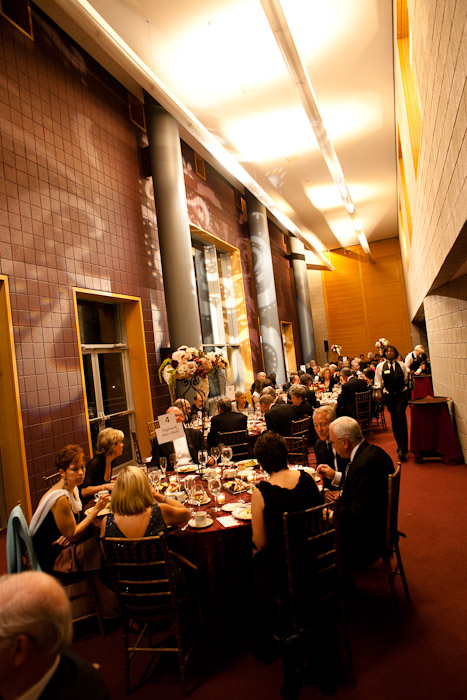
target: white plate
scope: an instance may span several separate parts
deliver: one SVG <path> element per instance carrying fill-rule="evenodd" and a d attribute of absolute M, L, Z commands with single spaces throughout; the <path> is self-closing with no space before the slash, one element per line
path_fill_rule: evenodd
<path fill-rule="evenodd" d="M 197 506 L 200 505 L 206 505 L 206 504 L 211 502 L 211 500 L 209 497 L 205 497 L 207 498 L 200 502 L 189 499 L 188 503 L 191 505 Z"/>
<path fill-rule="evenodd" d="M 197 471 L 198 469 L 199 468 L 195 465 L 186 465 L 184 466 L 178 467 L 177 466 L 175 470 L 180 473 L 192 473 Z"/>
<path fill-rule="evenodd" d="M 213 520 L 212 519 L 208 517 L 205 522 L 201 525 L 197 525 L 195 520 L 194 518 L 190 520 L 189 521 L 188 523 L 190 527 L 197 529 L 201 529 L 207 527 L 208 527 L 213 524 Z"/>
<path fill-rule="evenodd" d="M 236 518 L 242 520 L 251 520 L 251 507 L 247 505 L 246 505 L 242 507 L 237 507 L 232 511 L 232 515 Z"/>
<path fill-rule="evenodd" d="M 257 460 L 253 459 L 250 459 L 246 460 L 242 460 L 238 462 L 237 462 L 236 466 L 241 469 L 245 469 L 249 468 L 254 469 L 258 464 Z"/>
<path fill-rule="evenodd" d="M 226 512 L 232 512 L 234 508 L 238 506 L 238 504 L 232 503 L 227 503 L 222 506 L 222 510 L 223 510 Z"/>

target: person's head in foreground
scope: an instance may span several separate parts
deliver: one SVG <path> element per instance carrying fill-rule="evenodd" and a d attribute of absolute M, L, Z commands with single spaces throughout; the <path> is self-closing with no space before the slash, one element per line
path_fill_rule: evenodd
<path fill-rule="evenodd" d="M 288 455 L 287 444 L 285 438 L 274 431 L 267 431 L 258 438 L 255 445 L 254 453 L 262 468 L 269 474 L 283 470 L 288 468 L 287 455 Z"/>
<path fill-rule="evenodd" d="M 329 438 L 338 455 L 348 460 L 355 446 L 361 442 L 364 438 L 358 422 L 352 418 L 347 416 L 343 416 L 331 422 L 329 429 Z"/>

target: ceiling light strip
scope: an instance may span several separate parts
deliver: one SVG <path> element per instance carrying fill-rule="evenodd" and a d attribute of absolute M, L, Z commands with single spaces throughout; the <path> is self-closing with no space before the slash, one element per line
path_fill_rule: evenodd
<path fill-rule="evenodd" d="M 319 146 L 332 178 L 338 189 L 345 207 L 351 219 L 359 241 L 365 253 L 371 257 L 368 243 L 360 222 L 355 213 L 355 206 L 348 190 L 342 169 L 331 141 L 328 136 L 318 107 L 311 82 L 299 54 L 288 25 L 281 5 L 280 0 L 260 0 L 264 12 L 271 28 L 288 70 L 298 92 L 303 107 L 312 127 Z"/>
<path fill-rule="evenodd" d="M 272 199 L 236 160 L 210 133 L 161 81 L 94 8 L 87 0 L 55 0 L 56 4 L 62 8 L 69 16 L 111 56 L 149 93 L 224 167 L 254 195 L 282 224 L 287 230 L 301 240 L 305 247 L 313 252 L 327 269 L 334 270 L 333 266 L 319 250 L 307 239 L 307 235 L 288 217 L 282 212 Z"/>

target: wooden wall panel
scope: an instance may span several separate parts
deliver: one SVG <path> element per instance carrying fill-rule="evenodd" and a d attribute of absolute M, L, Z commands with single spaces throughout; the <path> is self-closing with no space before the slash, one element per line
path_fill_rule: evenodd
<path fill-rule="evenodd" d="M 398 239 L 393 238 L 371 243 L 371 253 L 375 264 L 370 263 L 359 246 L 331 251 L 330 259 L 335 268 L 334 272 L 323 271 L 322 275 L 328 327 L 329 331 L 329 345 L 336 344 L 341 345 L 343 354 L 351 357 L 376 351 L 374 344 L 378 338 L 385 337 L 398 348 L 403 356 L 411 350 L 410 328 Z"/>

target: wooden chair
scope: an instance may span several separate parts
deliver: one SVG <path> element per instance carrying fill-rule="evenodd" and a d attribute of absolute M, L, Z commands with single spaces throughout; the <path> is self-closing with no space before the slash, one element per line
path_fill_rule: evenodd
<path fill-rule="evenodd" d="M 396 471 L 392 474 L 388 476 L 388 499 L 386 515 L 386 528 L 385 551 L 381 558 L 382 562 L 382 567 L 378 567 L 373 565 L 369 568 L 386 573 L 394 601 L 397 605 L 397 593 L 395 583 L 396 576 L 399 575 L 401 578 L 405 594 L 408 601 L 410 601 L 410 595 L 401 557 L 399 546 L 399 538 L 407 536 L 398 530 L 398 515 L 401 469 L 401 463 L 398 463 Z M 396 560 L 393 567 L 393 560 L 394 556 Z"/>
<path fill-rule="evenodd" d="M 285 437 L 287 445 L 288 457 L 288 464 L 300 464 L 308 467 L 308 440 L 302 434 L 294 437 Z"/>
<path fill-rule="evenodd" d="M 301 436 L 305 437 L 308 443 L 310 427 L 311 419 L 310 417 L 308 417 L 298 420 L 292 421 L 291 428 L 291 436 L 293 437 L 297 436 Z"/>
<path fill-rule="evenodd" d="M 53 486 L 55 484 L 61 479 L 61 476 L 58 471 L 52 474 L 47 476 L 43 476 L 43 481 L 47 490 Z"/>
<path fill-rule="evenodd" d="M 376 422 L 378 426 L 381 420 L 381 426 L 385 432 L 387 430 L 387 426 L 385 417 L 385 413 L 383 395 L 383 390 L 379 388 L 373 388 L 372 393 L 372 417 Z"/>
<path fill-rule="evenodd" d="M 352 668 L 353 663 L 345 619 L 341 580 L 336 549 L 336 523 L 328 521 L 326 516 L 332 506 L 324 504 L 307 510 L 283 515 L 288 588 L 282 599 L 283 613 L 288 621 L 288 634 L 281 640 L 284 651 L 284 680 L 283 697 L 293 697 L 299 687 L 304 669 L 304 662 L 320 664 L 317 656 L 322 649 L 322 659 L 332 658 L 331 666 L 338 672 L 340 651 L 344 651 L 347 668 Z M 311 672 L 321 670 L 310 668 Z"/>
<path fill-rule="evenodd" d="M 242 430 L 238 431 L 219 433 L 218 438 L 219 445 L 229 446 L 232 447 L 233 461 L 237 461 L 251 457 L 248 439 L 248 430 Z"/>
<path fill-rule="evenodd" d="M 192 581 L 183 586 L 176 576 L 175 569 L 176 565 L 193 578 L 198 568 L 179 555 L 168 550 L 164 534 L 158 536 L 134 539 L 118 538 L 102 538 L 101 545 L 120 605 L 123 619 L 126 660 L 126 681 L 128 694 L 132 692 L 130 668 L 131 659 L 138 652 L 151 653 L 151 658 L 139 682 L 138 687 L 148 679 L 155 657 L 159 658 L 161 653 L 177 654 L 181 682 L 186 695 L 186 684 L 185 667 L 193 649 L 198 634 L 202 637 L 202 621 L 198 593 Z"/>
<path fill-rule="evenodd" d="M 151 442 L 155 439 L 156 435 L 156 431 L 159 427 L 159 421 L 149 421 L 148 423 L 147 421 L 147 426 L 150 440 Z"/>
<path fill-rule="evenodd" d="M 371 422 L 372 418 L 371 409 L 371 390 L 369 390 L 364 392 L 356 393 L 355 396 L 356 419 L 362 430 L 371 429 Z"/>

